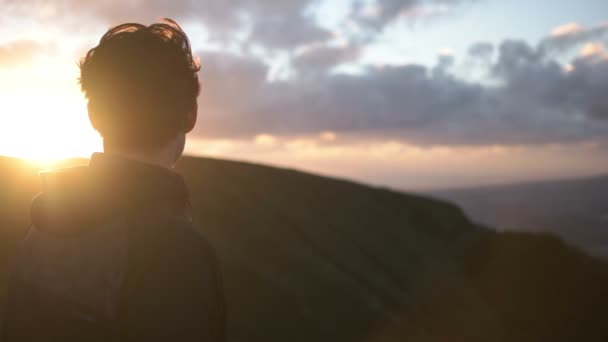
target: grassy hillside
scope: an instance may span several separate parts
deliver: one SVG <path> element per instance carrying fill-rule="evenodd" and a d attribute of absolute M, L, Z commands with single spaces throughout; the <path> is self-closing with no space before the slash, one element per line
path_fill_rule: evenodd
<path fill-rule="evenodd" d="M 484 224 L 506 230 L 553 232 L 567 241 L 593 254 L 608 258 L 608 176 L 524 184 L 445 191 L 434 194 L 438 197 L 445 198 L 459 204 L 475 220 Z"/>
<path fill-rule="evenodd" d="M 224 274 L 228 305 L 229 341 L 568 341 L 576 339 L 588 341 L 608 341 L 608 330 L 602 315 L 608 304 L 608 265 L 567 247 L 558 239 L 550 236 L 515 233 L 499 234 L 473 226 L 457 207 L 438 201 L 292 171 L 234 162 L 199 158 L 185 158 L 177 165 L 190 187 L 197 222 L 218 251 Z M 35 168 L 14 160 L 4 159 L 0 161 L 0 187 L 7 190 L 0 193 L 0 222 L 2 229 L 2 262 L 10 258 L 15 239 L 22 234 L 27 223 L 27 206 L 37 187 Z"/>

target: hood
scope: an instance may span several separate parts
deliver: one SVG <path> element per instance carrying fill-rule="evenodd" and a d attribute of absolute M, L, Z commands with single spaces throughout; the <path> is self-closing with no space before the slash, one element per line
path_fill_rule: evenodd
<path fill-rule="evenodd" d="M 176 214 L 183 213 L 188 201 L 188 194 L 183 179 L 177 174 L 167 169 L 157 166 L 134 161 L 111 155 L 97 153 L 92 156 L 89 166 L 85 166 L 41 173 L 42 191 L 33 201 L 31 212 L 31 222 L 38 230 L 56 234 L 78 234 L 113 217 L 160 205 Z"/>

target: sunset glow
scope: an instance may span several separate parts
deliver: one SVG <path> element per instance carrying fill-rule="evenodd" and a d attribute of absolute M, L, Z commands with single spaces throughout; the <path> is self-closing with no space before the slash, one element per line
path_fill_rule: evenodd
<path fill-rule="evenodd" d="M 38 89 L 34 99 L 30 92 L 22 89 L 0 93 L 1 112 L 0 117 L 2 124 L 0 128 L 0 154 L 39 161 L 50 160 L 72 157 L 87 157 L 94 151 L 100 151 L 101 141 L 99 137 L 89 124 L 84 101 L 75 94 L 67 90 Z"/>
<path fill-rule="evenodd" d="M 439 2 L 405 2 L 392 14 L 382 1 L 371 0 L 354 7 L 352 0 L 309 2 L 302 0 L 301 5 L 279 9 L 306 18 L 284 30 L 253 29 L 241 22 L 232 6 L 217 6 L 218 16 L 208 14 L 197 2 L 175 1 L 168 5 L 133 6 L 120 13 L 112 10 L 115 2 L 100 3 L 96 11 L 50 2 L 9 6 L 8 24 L 0 33 L 0 154 L 39 162 L 74 157 L 86 157 L 102 148 L 101 140 L 88 121 L 86 103 L 78 84 L 78 61 L 112 24 L 128 21 L 150 23 L 163 16 L 171 16 L 183 25 L 202 64 L 198 125 L 189 136 L 186 154 L 238 159 L 300 169 L 392 187 L 414 189 L 451 187 L 608 173 L 608 124 L 604 90 L 608 92 L 608 28 L 605 2 L 590 0 L 577 5 L 590 11 L 574 11 L 570 5 L 543 0 L 532 5 L 522 0 L 509 2 L 489 1 L 484 5 L 462 1 Z M 264 16 L 274 4 L 245 1 L 238 10 L 251 16 L 249 25 L 283 25 Z M 517 12 L 520 20 L 531 24 L 514 26 L 502 18 Z M 532 15 L 546 6 L 554 8 L 552 17 Z M 531 6 L 530 15 L 520 15 L 519 6 Z"/>

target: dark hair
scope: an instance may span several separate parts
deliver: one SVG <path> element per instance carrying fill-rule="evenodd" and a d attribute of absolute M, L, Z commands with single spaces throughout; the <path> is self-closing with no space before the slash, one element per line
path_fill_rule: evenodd
<path fill-rule="evenodd" d="M 162 23 L 157 23 L 147 26 L 135 23 L 127 23 L 113 27 L 101 38 L 99 45 L 91 49 L 80 62 L 80 82 L 82 90 L 89 102 L 89 112 L 96 130 L 101 134 L 105 142 L 125 147 L 139 149 L 149 149 L 161 146 L 179 133 L 185 123 L 186 114 L 195 108 L 200 89 L 197 73 L 200 69 L 200 63 L 193 58 L 189 40 L 184 32 L 177 23 L 169 19 L 163 19 Z"/>

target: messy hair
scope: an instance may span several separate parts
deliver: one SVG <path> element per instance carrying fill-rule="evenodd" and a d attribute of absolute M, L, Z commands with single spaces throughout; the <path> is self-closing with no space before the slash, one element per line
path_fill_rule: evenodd
<path fill-rule="evenodd" d="M 197 73 L 200 69 L 200 63 L 193 57 L 189 40 L 185 33 L 174 20 L 164 19 L 160 22 L 147 26 L 135 23 L 127 23 L 113 27 L 102 37 L 98 45 L 90 50 L 80 62 L 80 85 L 88 101 L 89 114 L 96 129 L 102 136 L 105 142 L 136 149 L 147 149 L 161 146 L 179 133 L 185 123 L 186 115 L 195 108 L 200 89 Z"/>

